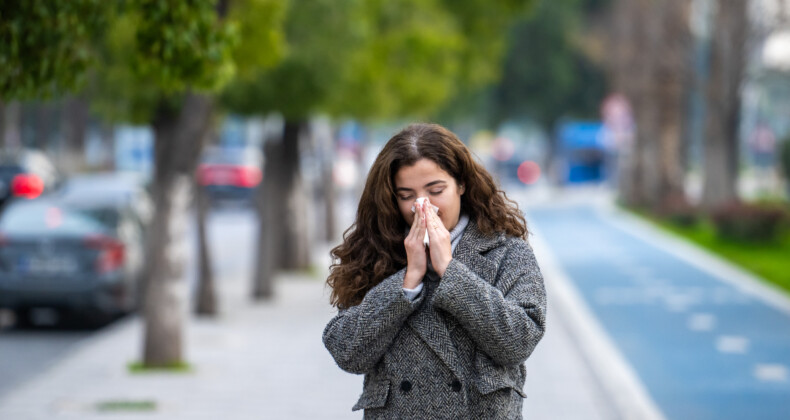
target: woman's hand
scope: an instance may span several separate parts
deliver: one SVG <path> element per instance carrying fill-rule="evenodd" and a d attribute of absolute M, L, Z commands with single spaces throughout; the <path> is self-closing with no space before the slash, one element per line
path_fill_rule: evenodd
<path fill-rule="evenodd" d="M 436 212 L 426 199 L 425 206 L 425 215 L 427 223 L 427 228 L 430 243 L 429 247 L 430 251 L 430 259 L 433 267 L 437 274 L 442 277 L 452 258 L 452 250 L 450 237 L 450 233 L 445 227 L 443 223 L 436 213 Z"/>
<path fill-rule="evenodd" d="M 415 204 L 415 215 L 413 223 L 407 236 L 404 241 L 407 258 L 407 268 L 403 288 L 413 289 L 420 284 L 427 270 L 428 251 L 424 244 L 424 240 L 426 229 L 426 218 L 425 205 Z"/>

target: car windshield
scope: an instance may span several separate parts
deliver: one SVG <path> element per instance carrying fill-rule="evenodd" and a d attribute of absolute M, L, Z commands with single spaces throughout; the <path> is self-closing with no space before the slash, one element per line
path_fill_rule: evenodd
<path fill-rule="evenodd" d="M 17 165 L 0 164 L 0 179 L 10 179 L 14 176 L 21 173 L 23 169 Z"/>
<path fill-rule="evenodd" d="M 226 148 L 214 147 L 206 150 L 202 161 L 204 164 L 217 165 L 239 165 L 258 166 L 260 159 L 259 151 L 251 148 Z"/>
<path fill-rule="evenodd" d="M 108 225 L 100 221 L 97 216 L 86 210 L 71 209 L 51 204 L 43 204 L 12 206 L 4 212 L 0 221 L 0 230 L 3 234 L 24 235 L 55 234 L 82 234 L 100 232 L 107 230 Z"/>
<path fill-rule="evenodd" d="M 106 226 L 110 228 L 114 228 L 118 226 L 120 219 L 120 214 L 116 209 L 112 208 L 94 208 L 90 209 L 81 209 L 80 212 L 92 218 Z"/>

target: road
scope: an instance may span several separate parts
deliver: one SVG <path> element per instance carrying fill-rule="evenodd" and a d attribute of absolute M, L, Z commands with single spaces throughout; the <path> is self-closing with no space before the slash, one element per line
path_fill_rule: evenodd
<path fill-rule="evenodd" d="M 0 397 L 42 374 L 72 352 L 77 350 L 81 344 L 112 325 L 94 331 L 59 326 L 43 327 L 32 329 L 15 329 L 6 322 L 0 324 Z M 246 278 L 251 269 L 247 264 L 250 260 L 250 255 L 245 252 L 239 253 L 239 248 L 248 251 L 254 249 L 253 235 L 257 233 L 253 215 L 249 210 L 226 207 L 212 212 L 209 221 L 209 234 L 214 254 L 214 267 L 217 279 L 228 278 Z M 189 264 L 186 275 L 191 289 L 194 284 L 195 274 L 194 264 Z M 196 232 L 194 225 L 190 225 L 186 238 L 187 244 L 194 244 Z M 194 247 L 189 245 L 187 259 L 194 262 Z M 4 321 L 8 318 L 2 315 Z"/>

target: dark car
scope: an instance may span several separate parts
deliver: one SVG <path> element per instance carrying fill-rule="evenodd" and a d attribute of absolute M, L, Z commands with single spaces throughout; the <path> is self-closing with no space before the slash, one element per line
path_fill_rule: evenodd
<path fill-rule="evenodd" d="M 35 198 L 46 192 L 56 189 L 59 182 L 59 174 L 53 163 L 41 152 L 34 150 L 22 150 L 17 152 L 0 154 L 0 207 L 4 206 L 9 200 L 16 197 L 25 198 Z"/>
<path fill-rule="evenodd" d="M 257 149 L 252 147 L 209 147 L 204 153 L 201 163 L 198 168 L 197 175 L 200 184 L 208 194 L 212 202 L 230 201 L 248 203 L 252 196 L 255 189 L 263 179 L 261 170 L 262 160 L 261 152 Z"/>
<path fill-rule="evenodd" d="M 73 176 L 63 182 L 56 194 L 57 198 L 62 202 L 72 207 L 95 209 L 112 207 L 118 210 L 119 214 L 125 214 L 138 225 L 143 232 L 147 231 L 153 216 L 154 206 L 146 185 L 146 180 L 142 176 L 131 173 L 96 173 Z"/>
<path fill-rule="evenodd" d="M 92 202 L 75 203 L 63 197 L 51 196 L 36 200 L 11 202 L 0 218 L 0 306 L 16 311 L 18 323 L 24 325 L 30 322 L 34 310 L 45 308 L 96 325 L 102 325 L 116 316 L 134 310 L 138 300 L 137 293 L 143 267 L 144 231 L 130 207 L 122 203 Z"/>

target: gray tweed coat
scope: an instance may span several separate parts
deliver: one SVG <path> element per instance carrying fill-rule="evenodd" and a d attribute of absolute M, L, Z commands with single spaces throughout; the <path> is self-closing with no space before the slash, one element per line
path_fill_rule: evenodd
<path fill-rule="evenodd" d="M 350 373 L 365 374 L 363 392 L 353 410 L 365 409 L 365 419 L 521 419 L 523 388 L 526 376 L 525 362 L 545 332 L 546 297 L 543 280 L 531 248 L 524 240 L 503 235 L 484 236 L 474 222 L 470 221 L 443 277 L 426 275 L 423 291 L 413 302 L 407 299 L 402 289 L 405 269 L 390 276 L 369 291 L 361 304 L 341 311 L 327 324 L 323 334 L 323 342 L 340 367 Z"/>

